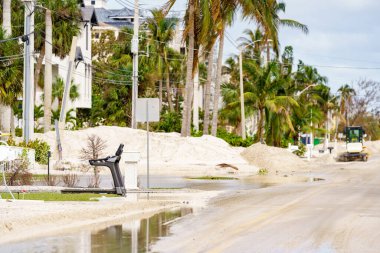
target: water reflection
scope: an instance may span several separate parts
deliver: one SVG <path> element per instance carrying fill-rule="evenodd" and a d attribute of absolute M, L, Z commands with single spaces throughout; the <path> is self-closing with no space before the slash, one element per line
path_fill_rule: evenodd
<path fill-rule="evenodd" d="M 112 226 L 100 230 L 92 231 L 82 231 L 78 233 L 69 235 L 41 238 L 22 242 L 3 245 L 0 246 L 0 252 L 5 253 L 43 253 L 48 252 L 55 253 L 107 253 L 130 252 L 134 253 L 143 252 L 149 252 L 150 245 L 155 242 L 161 237 L 169 236 L 169 225 L 176 219 L 192 212 L 192 209 L 184 208 L 185 209 L 171 210 L 157 214 L 147 219 L 132 221 L 124 224 Z"/>

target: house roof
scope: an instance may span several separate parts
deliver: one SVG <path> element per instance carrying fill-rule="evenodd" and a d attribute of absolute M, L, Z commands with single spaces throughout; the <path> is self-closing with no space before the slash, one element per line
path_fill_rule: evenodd
<path fill-rule="evenodd" d="M 134 16 L 134 11 L 130 9 L 126 8 L 114 10 L 110 10 L 103 8 L 95 8 L 94 10 L 96 18 L 98 23 L 103 23 L 120 28 L 123 27 L 128 27 L 132 28 L 134 23 L 129 20 L 126 20 L 126 18 L 133 18 Z"/>
<path fill-rule="evenodd" d="M 87 22 L 89 22 L 93 24 L 97 24 L 98 23 L 97 18 L 95 14 L 95 9 L 92 7 L 81 7 L 81 13 L 82 21 Z"/>

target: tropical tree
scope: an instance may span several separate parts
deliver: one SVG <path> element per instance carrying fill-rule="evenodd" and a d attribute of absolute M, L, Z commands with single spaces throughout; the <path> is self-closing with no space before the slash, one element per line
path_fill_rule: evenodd
<path fill-rule="evenodd" d="M 255 102 L 255 108 L 258 112 L 259 115 L 257 133 L 257 139 L 263 142 L 265 121 L 267 126 L 267 136 L 271 143 L 278 146 L 281 142 L 279 138 L 280 134 L 284 133 L 287 128 L 294 131 L 294 128 L 290 118 L 290 110 L 294 107 L 298 107 L 298 103 L 290 96 L 285 94 L 283 90 L 284 84 L 284 79 L 282 79 L 279 63 L 271 62 L 266 66 L 262 68 L 257 66 L 257 64 L 253 61 L 247 61 L 243 66 L 246 74 L 246 80 L 250 86 L 250 90 L 245 93 L 245 99 L 249 99 Z M 272 125 L 276 123 L 279 127 L 275 126 Z M 275 133 L 272 131 L 279 131 Z M 273 126 L 270 128 L 270 124 Z"/>
<path fill-rule="evenodd" d="M 58 101 L 58 107 L 59 109 L 62 105 L 62 103 L 64 92 L 64 88 L 65 86 L 64 81 L 61 77 L 57 77 L 52 87 L 52 94 L 53 100 L 57 99 Z M 72 102 L 79 98 L 78 86 L 76 85 L 72 82 L 71 85 L 70 90 L 69 97 Z"/>
<path fill-rule="evenodd" d="M 72 37 L 77 35 L 80 30 L 80 24 L 81 15 L 79 6 L 76 0 L 57 1 L 47 0 L 41 0 L 40 3 L 45 7 L 51 11 L 51 17 L 53 29 L 52 36 L 52 42 L 47 42 L 52 44 L 52 49 L 54 54 L 62 59 L 66 57 L 70 51 L 72 41 Z M 45 56 L 45 32 L 43 32 L 35 37 L 35 51 L 39 53 L 35 69 L 34 81 L 35 85 L 35 96 L 36 94 L 37 84 L 41 84 L 40 79 L 40 72 L 41 74 L 43 60 Z M 36 30 L 43 31 L 45 30 L 45 10 L 40 8 L 39 9 L 40 11 L 36 12 L 36 20 L 35 24 Z M 50 94 L 45 94 L 45 96 L 50 96 Z"/>
<path fill-rule="evenodd" d="M 4 125 L 3 121 L 1 126 L 10 131 L 13 136 L 15 132 L 14 119 L 14 114 L 13 109 L 17 102 L 17 97 L 21 96 L 22 92 L 22 79 L 19 78 L 22 76 L 22 57 L 19 56 L 22 54 L 22 45 L 18 44 L 16 40 L 11 40 L 0 44 L 0 98 L 0 116 L 4 118 L 6 117 L 10 117 L 9 121 L 11 125 Z M 0 27 L 0 39 L 6 39 L 18 36 L 23 35 L 23 19 L 24 21 L 23 3 L 18 0 L 4 0 L 2 5 L 0 5 L 0 23 L 2 23 L 2 30 Z"/>
<path fill-rule="evenodd" d="M 218 24 L 217 27 L 217 31 L 219 38 L 219 44 L 218 55 L 217 68 L 215 88 L 214 95 L 213 112 L 211 133 L 214 137 L 217 133 L 218 113 L 219 107 L 218 109 L 220 94 L 221 76 L 222 70 L 224 39 L 225 28 L 232 24 L 237 5 L 235 1 L 221 1 L 213 6 L 214 10 L 213 16 L 214 22 Z"/>
<path fill-rule="evenodd" d="M 275 0 L 269 0 L 267 1 L 244 1 L 243 10 L 244 15 L 250 17 L 254 17 L 258 24 L 264 35 L 263 39 L 267 45 L 267 61 L 270 62 L 270 42 L 272 45 L 273 49 L 277 56 L 279 55 L 280 51 L 280 45 L 278 32 L 280 27 L 283 26 L 298 29 L 307 34 L 309 30 L 307 26 L 297 21 L 290 19 L 283 19 L 279 17 L 281 12 L 285 13 L 286 9 L 286 4 L 283 2 L 279 2 Z"/>
<path fill-rule="evenodd" d="M 351 103 L 352 105 L 352 99 L 356 94 L 356 93 L 355 89 L 351 87 L 347 84 L 345 84 L 338 89 L 338 92 L 340 92 L 340 111 L 343 116 L 344 114 L 344 117 L 346 125 L 350 124 L 349 123 L 348 121 L 349 107 Z"/>
<path fill-rule="evenodd" d="M 162 85 L 162 79 L 164 78 L 163 71 L 165 72 L 166 85 L 166 89 L 167 99 L 170 111 L 173 112 L 174 110 L 172 99 L 170 80 L 170 64 L 168 58 L 169 51 L 168 43 L 173 39 L 175 31 L 175 27 L 177 23 L 177 20 L 173 18 L 165 18 L 164 11 L 157 9 L 151 10 L 152 17 L 147 19 L 147 27 L 150 32 L 151 36 L 149 42 L 149 47 L 154 47 L 153 51 L 157 53 L 155 57 L 154 54 L 152 58 L 159 72 L 159 78 L 160 88 Z"/>

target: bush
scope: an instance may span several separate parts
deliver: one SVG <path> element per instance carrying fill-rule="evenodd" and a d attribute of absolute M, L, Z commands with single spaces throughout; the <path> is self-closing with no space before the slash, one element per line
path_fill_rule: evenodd
<path fill-rule="evenodd" d="M 22 137 L 22 129 L 17 127 L 15 129 L 15 133 L 16 137 Z"/>
<path fill-rule="evenodd" d="M 78 175 L 74 174 L 65 174 L 62 179 L 62 180 L 65 185 L 65 186 L 70 187 L 74 187 L 78 184 L 79 180 Z"/>
<path fill-rule="evenodd" d="M 176 112 L 171 112 L 161 115 L 161 117 L 160 121 L 157 126 L 156 130 L 158 131 L 171 132 L 181 132 L 181 114 L 180 114 Z"/>
<path fill-rule="evenodd" d="M 306 147 L 305 145 L 301 143 L 298 147 L 298 150 L 293 151 L 293 154 L 295 154 L 300 157 L 303 157 L 305 155 L 306 151 Z"/>
<path fill-rule="evenodd" d="M 35 160 L 40 164 L 47 164 L 48 162 L 47 154 L 50 149 L 50 147 L 47 143 L 43 141 L 38 139 L 31 141 L 29 141 L 27 145 L 24 141 L 18 144 L 16 144 L 14 140 L 11 138 L 9 138 L 8 143 L 8 145 L 21 147 L 34 149 L 35 151 Z"/>
<path fill-rule="evenodd" d="M 244 140 L 239 136 L 232 133 L 228 133 L 226 130 L 222 129 L 218 129 L 217 133 L 217 137 L 222 139 L 224 140 L 231 145 L 234 146 L 248 147 L 254 144 L 254 139 L 251 137 L 247 137 L 246 140 Z"/>

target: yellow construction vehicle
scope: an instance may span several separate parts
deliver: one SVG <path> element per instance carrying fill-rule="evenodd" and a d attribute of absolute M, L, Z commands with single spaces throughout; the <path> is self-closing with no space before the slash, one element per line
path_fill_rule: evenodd
<path fill-rule="evenodd" d="M 364 143 L 365 132 L 363 128 L 360 126 L 348 126 L 350 127 L 345 127 L 344 134 L 345 132 L 346 140 L 346 151 L 343 155 L 343 160 L 346 161 L 352 160 L 360 158 L 363 162 L 368 160 L 368 154 L 369 153 L 365 152 Z"/>

